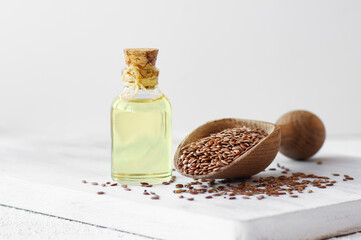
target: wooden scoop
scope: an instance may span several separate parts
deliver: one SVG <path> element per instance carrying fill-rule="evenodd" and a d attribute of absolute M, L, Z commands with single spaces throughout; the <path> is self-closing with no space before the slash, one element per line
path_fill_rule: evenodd
<path fill-rule="evenodd" d="M 175 152 L 174 161 L 174 165 L 181 174 L 191 178 L 200 179 L 239 178 L 245 178 L 256 174 L 264 170 L 272 162 L 280 148 L 282 153 L 292 158 L 302 160 L 310 157 L 320 149 L 325 139 L 325 129 L 323 124 L 317 116 L 307 111 L 295 111 L 284 114 L 276 123 L 280 125 L 260 121 L 230 118 L 217 120 L 208 122 L 202 125 L 189 134 L 180 144 Z M 208 136 L 211 134 L 220 132 L 225 129 L 242 127 L 243 126 L 260 129 L 266 132 L 268 136 L 262 139 L 259 143 L 237 158 L 233 160 L 233 162 L 226 166 L 221 168 L 217 171 L 204 175 L 194 175 L 186 174 L 178 168 L 178 164 L 181 148 L 186 145 Z"/>

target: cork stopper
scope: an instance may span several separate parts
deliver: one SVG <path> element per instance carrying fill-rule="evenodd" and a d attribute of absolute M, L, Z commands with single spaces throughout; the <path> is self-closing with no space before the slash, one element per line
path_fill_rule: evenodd
<path fill-rule="evenodd" d="M 134 48 L 130 49 L 124 49 L 125 58 L 127 66 L 135 66 L 140 68 L 144 68 L 145 67 L 150 66 L 154 67 L 156 63 L 158 53 L 158 49 L 150 48 Z"/>

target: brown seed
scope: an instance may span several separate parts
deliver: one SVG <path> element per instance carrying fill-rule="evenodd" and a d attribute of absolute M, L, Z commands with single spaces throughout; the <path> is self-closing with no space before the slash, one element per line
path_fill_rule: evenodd
<path fill-rule="evenodd" d="M 317 161 L 317 164 L 320 165 L 322 164 L 322 161 Z"/>
<path fill-rule="evenodd" d="M 277 169 L 275 168 L 269 168 L 270 171 L 275 171 Z"/>
<path fill-rule="evenodd" d="M 157 195 L 155 195 L 151 197 L 151 199 L 156 200 L 160 199 L 159 198 L 159 196 Z"/>
<path fill-rule="evenodd" d="M 106 182 L 107 185 L 108 183 L 108 185 L 112 183 L 110 182 Z"/>
<path fill-rule="evenodd" d="M 109 186 L 117 186 L 119 184 L 116 183 L 114 183 Z"/>
<path fill-rule="evenodd" d="M 120 185 L 124 188 L 127 188 L 128 187 L 127 184 Z"/>
<path fill-rule="evenodd" d="M 312 193 L 313 191 L 312 190 L 308 190 L 308 193 Z"/>
<path fill-rule="evenodd" d="M 211 199 L 213 197 L 210 195 L 204 197 L 207 199 Z"/>
<path fill-rule="evenodd" d="M 96 193 L 99 195 L 102 195 L 106 193 L 101 191 Z"/>
<path fill-rule="evenodd" d="M 90 184 L 94 185 L 98 185 L 98 183 L 97 182 L 93 182 Z"/>
<path fill-rule="evenodd" d="M 263 131 L 258 129 L 252 129 L 245 126 L 240 128 L 226 129 L 218 133 L 211 134 L 207 137 L 198 140 L 182 147 L 177 166 L 179 170 L 187 174 L 196 175 L 204 175 L 218 170 L 230 164 L 236 157 L 241 155 L 256 144 L 268 134 Z"/>
<path fill-rule="evenodd" d="M 187 198 L 187 200 L 192 201 L 195 199 L 193 198 Z"/>
<path fill-rule="evenodd" d="M 171 183 L 167 182 L 162 182 L 163 185 L 169 185 Z"/>
<path fill-rule="evenodd" d="M 294 198 L 298 198 L 298 195 L 290 195 L 290 197 Z"/>
<path fill-rule="evenodd" d="M 241 198 L 245 199 L 250 199 L 250 197 L 244 196 L 244 197 Z"/>
<path fill-rule="evenodd" d="M 87 183 L 87 181 L 86 180 L 82 180 L 82 183 Z"/>
<path fill-rule="evenodd" d="M 183 188 L 183 184 L 176 184 L 175 187 L 178 188 Z"/>
<path fill-rule="evenodd" d="M 336 173 L 331 174 L 334 176 L 340 176 L 340 174 Z"/>
<path fill-rule="evenodd" d="M 128 188 L 124 188 L 124 190 L 129 191 L 130 191 L 132 190 Z"/>
<path fill-rule="evenodd" d="M 147 192 L 143 192 L 144 195 L 151 195 Z"/>
<path fill-rule="evenodd" d="M 101 184 L 102 187 L 105 187 L 107 185 L 105 184 Z"/>
<path fill-rule="evenodd" d="M 237 198 L 235 197 L 229 197 L 229 200 L 233 200 Z"/>

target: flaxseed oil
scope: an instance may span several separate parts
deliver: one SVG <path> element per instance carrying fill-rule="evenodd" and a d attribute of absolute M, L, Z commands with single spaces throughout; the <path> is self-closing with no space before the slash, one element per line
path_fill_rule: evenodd
<path fill-rule="evenodd" d="M 112 178 L 121 183 L 129 183 L 138 184 L 142 182 L 153 184 L 161 183 L 170 179 L 172 174 L 171 157 L 172 138 L 171 133 L 171 119 L 172 115 L 171 106 L 167 98 L 163 95 L 155 99 L 134 99 L 130 101 L 123 101 L 119 96 L 113 101 L 111 114 L 112 128 Z"/>

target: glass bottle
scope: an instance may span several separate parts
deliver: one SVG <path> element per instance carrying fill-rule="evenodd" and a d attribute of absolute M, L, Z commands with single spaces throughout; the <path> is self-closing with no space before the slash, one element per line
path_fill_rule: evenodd
<path fill-rule="evenodd" d="M 115 98 L 112 105 L 111 116 L 112 150 L 112 179 L 120 183 L 137 184 L 144 182 L 151 184 L 158 184 L 170 180 L 172 173 L 171 158 L 172 136 L 171 132 L 172 126 L 172 115 L 171 106 L 167 98 L 158 88 L 158 76 L 159 72 L 155 65 L 158 49 L 124 49 L 127 67 L 123 71 L 122 76 L 122 80 L 125 85 L 121 94 Z"/>

